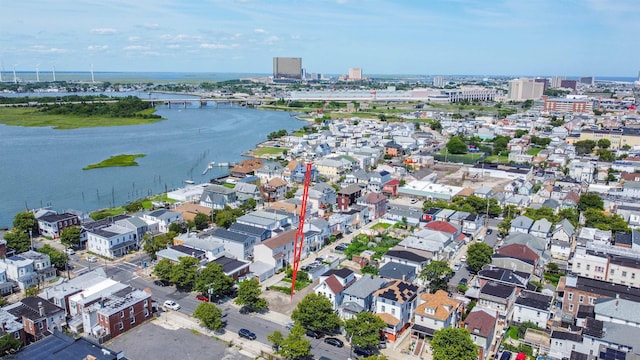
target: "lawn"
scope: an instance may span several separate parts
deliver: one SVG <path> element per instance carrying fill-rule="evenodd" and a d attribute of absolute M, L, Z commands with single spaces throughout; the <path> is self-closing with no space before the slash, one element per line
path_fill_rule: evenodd
<path fill-rule="evenodd" d="M 272 155 L 276 155 L 281 154 L 288 149 L 277 147 L 261 147 L 254 150 L 253 149 L 253 154 L 256 156 Z"/>
<path fill-rule="evenodd" d="M 517 340 L 518 338 L 517 333 L 518 335 L 518 328 L 516 327 L 509 327 L 506 333 L 505 338 L 511 338 Z"/>
<path fill-rule="evenodd" d="M 540 151 L 542 151 L 542 148 L 530 148 L 527 152 L 528 156 L 529 155 L 537 156 Z"/>
<path fill-rule="evenodd" d="M 95 127 L 120 126 L 144 124 L 151 124 L 163 120 L 156 118 L 151 119 L 147 118 L 117 118 L 105 116 L 94 116 L 90 117 L 69 115 L 62 115 L 46 114 L 39 112 L 37 108 L 29 107 L 2 107 L 0 110 L 0 123 L 11 126 L 36 127 L 51 127 L 60 130 Z M 141 112 L 141 114 L 149 113 L 154 111 L 154 108 Z"/>
<path fill-rule="evenodd" d="M 119 207 L 115 208 L 98 210 L 89 214 L 90 217 L 94 220 L 99 220 L 112 216 L 123 214 L 125 211 L 124 207 Z"/>
<path fill-rule="evenodd" d="M 146 209 L 148 210 L 153 208 L 152 202 L 160 202 L 164 203 L 167 202 L 171 204 L 178 202 L 177 200 L 169 198 L 168 197 L 166 193 L 163 193 L 158 195 L 147 198 L 142 201 L 142 206 Z"/>
<path fill-rule="evenodd" d="M 491 156 L 487 156 L 485 159 L 486 162 L 495 163 L 508 163 L 508 156 L 492 155 Z"/>
<path fill-rule="evenodd" d="M 123 154 L 114 156 L 95 164 L 91 164 L 83 168 L 83 170 L 89 170 L 98 168 L 111 167 L 120 167 L 137 166 L 139 165 L 135 160 L 140 157 L 145 157 L 145 154 Z"/>

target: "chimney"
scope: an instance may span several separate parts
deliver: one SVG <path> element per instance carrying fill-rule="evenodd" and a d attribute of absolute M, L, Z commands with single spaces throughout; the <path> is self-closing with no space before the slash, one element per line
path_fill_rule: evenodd
<path fill-rule="evenodd" d="M 5 321 L 3 321 L 1 327 L 4 333 L 5 332 L 6 334 L 7 330 L 7 322 Z"/>
<path fill-rule="evenodd" d="M 40 315 L 41 316 L 45 316 L 45 310 L 43 305 L 42 302 L 39 302 L 37 303 L 38 307 L 38 311 Z"/>

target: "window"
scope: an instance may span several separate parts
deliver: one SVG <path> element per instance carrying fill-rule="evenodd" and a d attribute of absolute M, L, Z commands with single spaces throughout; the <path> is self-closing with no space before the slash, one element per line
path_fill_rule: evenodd
<path fill-rule="evenodd" d="M 614 269 L 610 269 L 610 275 L 614 275 L 615 271 Z"/>
<path fill-rule="evenodd" d="M 119 330 L 123 330 L 124 329 L 124 325 L 122 321 L 118 323 L 118 326 Z"/>
<path fill-rule="evenodd" d="M 384 312 L 382 313 L 386 312 L 386 309 L 384 305 L 382 305 L 381 308 L 381 312 Z"/>
<path fill-rule="evenodd" d="M 573 304 L 569 304 L 569 311 L 573 311 L 574 305 Z"/>
<path fill-rule="evenodd" d="M 589 271 L 590 269 L 590 264 L 587 264 L 586 266 L 586 270 Z"/>
<path fill-rule="evenodd" d="M 147 317 L 149 316 L 149 311 L 145 306 L 144 312 L 144 316 Z"/>
<path fill-rule="evenodd" d="M 130 322 L 131 324 L 135 324 L 135 316 L 132 315 L 130 318 Z"/>
<path fill-rule="evenodd" d="M 577 263 L 576 264 L 576 269 L 580 269 L 581 267 L 581 263 L 579 262 Z"/>
<path fill-rule="evenodd" d="M 16 339 L 20 339 L 20 332 L 18 331 L 17 330 L 14 334 L 14 336 Z"/>
<path fill-rule="evenodd" d="M 583 303 L 584 299 L 584 295 L 580 295 L 579 298 L 579 302 L 582 303 Z"/>
<path fill-rule="evenodd" d="M 391 314 L 394 315 L 395 315 L 395 308 L 392 308 L 391 310 Z"/>
<path fill-rule="evenodd" d="M 568 299 L 569 301 L 573 300 L 573 293 L 569 292 L 568 295 Z"/>
<path fill-rule="evenodd" d="M 635 273 L 631 273 L 631 279 L 635 279 Z"/>
<path fill-rule="evenodd" d="M 41 331 L 44 327 L 44 322 L 42 321 L 38 323 L 38 326 Z"/>
<path fill-rule="evenodd" d="M 120 317 L 123 318 L 124 316 L 124 311 L 121 311 L 120 313 Z"/>
<path fill-rule="evenodd" d="M 627 276 L 627 272 L 626 271 L 622 271 L 622 277 L 626 277 Z"/>

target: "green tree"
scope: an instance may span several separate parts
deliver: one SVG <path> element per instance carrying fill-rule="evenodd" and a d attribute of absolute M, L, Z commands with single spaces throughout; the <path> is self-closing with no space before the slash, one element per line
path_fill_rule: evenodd
<path fill-rule="evenodd" d="M 453 272 L 449 265 L 444 261 L 432 261 L 425 266 L 424 266 L 420 273 L 419 277 L 428 283 L 430 292 L 434 293 L 438 290 L 445 290 L 447 287 L 447 279 Z"/>
<path fill-rule="evenodd" d="M 518 335 L 517 333 L 518 338 L 523 339 L 528 328 L 529 329 L 530 328 L 536 330 L 540 330 L 541 328 L 534 323 L 530 321 L 525 321 L 527 322 L 524 322 L 518 326 Z"/>
<path fill-rule="evenodd" d="M 597 194 L 591 193 L 587 193 L 581 195 L 578 202 L 578 211 L 582 212 L 590 208 L 601 210 L 605 209 L 604 208 L 604 202 L 601 197 Z"/>
<path fill-rule="evenodd" d="M 386 323 L 381 318 L 370 312 L 360 312 L 355 317 L 348 319 L 345 323 L 345 330 L 350 338 L 351 345 L 363 348 L 373 348 L 377 346 L 379 342 L 379 337 L 380 331 L 386 327 Z"/>
<path fill-rule="evenodd" d="M 176 234 L 181 233 L 186 233 L 187 229 L 186 225 L 182 223 L 176 222 L 174 222 L 169 225 L 169 231 L 176 233 Z"/>
<path fill-rule="evenodd" d="M 67 262 L 67 258 L 66 254 L 54 248 L 48 244 L 46 244 L 37 250 L 39 253 L 47 254 L 50 258 L 51 264 L 55 266 L 59 270 L 64 270 Z"/>
<path fill-rule="evenodd" d="M 580 140 L 582 141 L 578 141 L 573 144 L 576 150 L 576 152 L 580 155 L 588 154 L 592 153 L 596 145 L 596 142 L 592 140 Z"/>
<path fill-rule="evenodd" d="M 597 146 L 602 149 L 608 149 L 611 145 L 611 141 L 608 139 L 602 138 L 597 141 Z"/>
<path fill-rule="evenodd" d="M 173 271 L 173 267 L 174 265 L 172 261 L 168 259 L 164 258 L 160 260 L 159 260 L 154 267 L 153 271 L 154 275 L 161 279 L 167 280 L 171 280 L 171 275 Z"/>
<path fill-rule="evenodd" d="M 277 330 L 267 336 L 267 340 L 272 344 L 273 348 L 277 349 L 279 351 L 281 348 L 284 338 L 283 334 L 279 331 Z"/>
<path fill-rule="evenodd" d="M 197 258 L 190 256 L 179 257 L 179 263 L 174 265 L 172 269 L 171 274 L 170 281 L 175 284 L 179 288 L 189 290 L 194 286 L 198 270 L 197 266 L 199 262 Z"/>
<path fill-rule="evenodd" d="M 311 344 L 305 337 L 305 329 L 299 324 L 295 324 L 293 328 L 290 331 L 289 335 L 281 342 L 281 348 L 278 352 L 279 354 L 288 359 L 299 359 L 311 357 Z"/>
<path fill-rule="evenodd" d="M 198 213 L 194 218 L 194 220 L 195 226 L 198 231 L 206 229 L 209 226 L 210 218 L 209 216 L 203 213 Z"/>
<path fill-rule="evenodd" d="M 464 142 L 463 140 L 456 136 L 455 136 L 450 139 L 446 145 L 447 151 L 452 154 L 465 154 L 467 151 L 467 146 Z"/>
<path fill-rule="evenodd" d="M 22 345 L 22 342 L 14 337 L 13 334 L 8 333 L 0 336 L 0 354 L 2 358 L 6 355 L 12 354 L 18 351 Z"/>
<path fill-rule="evenodd" d="M 561 221 L 562 219 L 566 219 L 576 228 L 579 222 L 579 214 L 576 208 L 566 208 L 564 209 L 560 210 L 558 214 L 558 217 Z"/>
<path fill-rule="evenodd" d="M 143 239 L 143 249 L 152 259 L 156 259 L 156 252 L 167 248 L 168 245 L 173 243 L 173 239 L 178 235 L 170 230 L 167 234 L 161 234 L 154 236 L 149 235 L 145 235 Z"/>
<path fill-rule="evenodd" d="M 194 289 L 203 294 L 208 294 L 210 289 L 214 295 L 221 295 L 227 292 L 234 284 L 234 280 L 225 274 L 221 265 L 214 262 L 210 262 L 201 270 L 197 276 Z"/>
<path fill-rule="evenodd" d="M 207 302 L 200 302 L 193 314 L 193 317 L 199 320 L 201 325 L 210 330 L 218 330 L 223 327 L 222 316 L 222 311 L 218 307 L 211 303 Z"/>
<path fill-rule="evenodd" d="M 529 131 L 527 130 L 519 129 L 517 130 L 516 131 L 514 137 L 516 138 L 520 138 L 525 135 L 529 133 Z"/>
<path fill-rule="evenodd" d="M 314 293 L 309 293 L 303 300 L 299 302 L 297 306 L 292 312 L 291 317 L 297 324 L 301 324 L 304 328 L 319 332 L 331 333 L 337 330 L 341 326 L 342 322 L 338 315 L 334 311 L 331 301 L 322 295 Z"/>
<path fill-rule="evenodd" d="M 246 200 L 240 205 L 240 209 L 244 212 L 246 213 L 246 212 L 255 210 L 257 203 L 255 199 L 251 198 L 250 198 Z"/>
<path fill-rule="evenodd" d="M 14 228 L 4 234 L 4 238 L 7 242 L 7 247 L 10 249 L 14 249 L 17 253 L 21 253 L 26 251 L 30 249 L 31 245 L 31 240 L 28 234 L 23 231 L 19 229 Z"/>
<path fill-rule="evenodd" d="M 80 248 L 80 242 L 81 228 L 78 226 L 70 226 L 72 227 L 67 227 L 63 229 L 60 235 L 60 241 L 65 247 L 69 247 Z"/>
<path fill-rule="evenodd" d="M 467 250 L 467 264 L 474 272 L 478 272 L 484 265 L 491 263 L 491 256 L 493 255 L 493 251 L 491 247 L 485 243 L 481 242 L 477 242 L 470 245 Z"/>
<path fill-rule="evenodd" d="M 464 328 L 455 328 L 451 327 L 436 331 L 431 342 L 431 346 L 433 353 L 433 358 L 436 360 L 476 360 L 478 357 L 478 351 L 477 347 L 472 340 L 469 331 Z"/>
<path fill-rule="evenodd" d="M 28 234 L 30 229 L 32 232 L 32 236 L 38 236 L 38 222 L 33 213 L 29 211 L 24 211 L 26 212 L 21 212 L 15 215 L 13 223 L 13 228 Z"/>
<path fill-rule="evenodd" d="M 268 306 L 267 301 L 263 298 L 260 297 L 262 292 L 261 287 L 257 279 L 253 278 L 254 279 L 245 280 L 239 283 L 238 288 L 238 295 L 235 302 L 240 305 L 245 305 L 249 306 L 258 311 L 266 310 Z"/>

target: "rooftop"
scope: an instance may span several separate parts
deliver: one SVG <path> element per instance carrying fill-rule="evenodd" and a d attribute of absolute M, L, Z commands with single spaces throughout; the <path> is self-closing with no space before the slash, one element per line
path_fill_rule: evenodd
<path fill-rule="evenodd" d="M 383 285 L 383 287 L 374 293 L 374 297 L 379 297 L 397 302 L 401 304 L 414 299 L 417 294 L 418 286 L 412 283 L 400 280 L 393 280 Z"/>
<path fill-rule="evenodd" d="M 426 293 L 421 295 L 421 304 L 416 307 L 415 313 L 419 315 L 428 317 L 443 321 L 447 319 L 461 305 L 461 301 L 456 300 L 451 298 L 447 292 L 439 289 L 436 293 L 432 294 Z"/>

